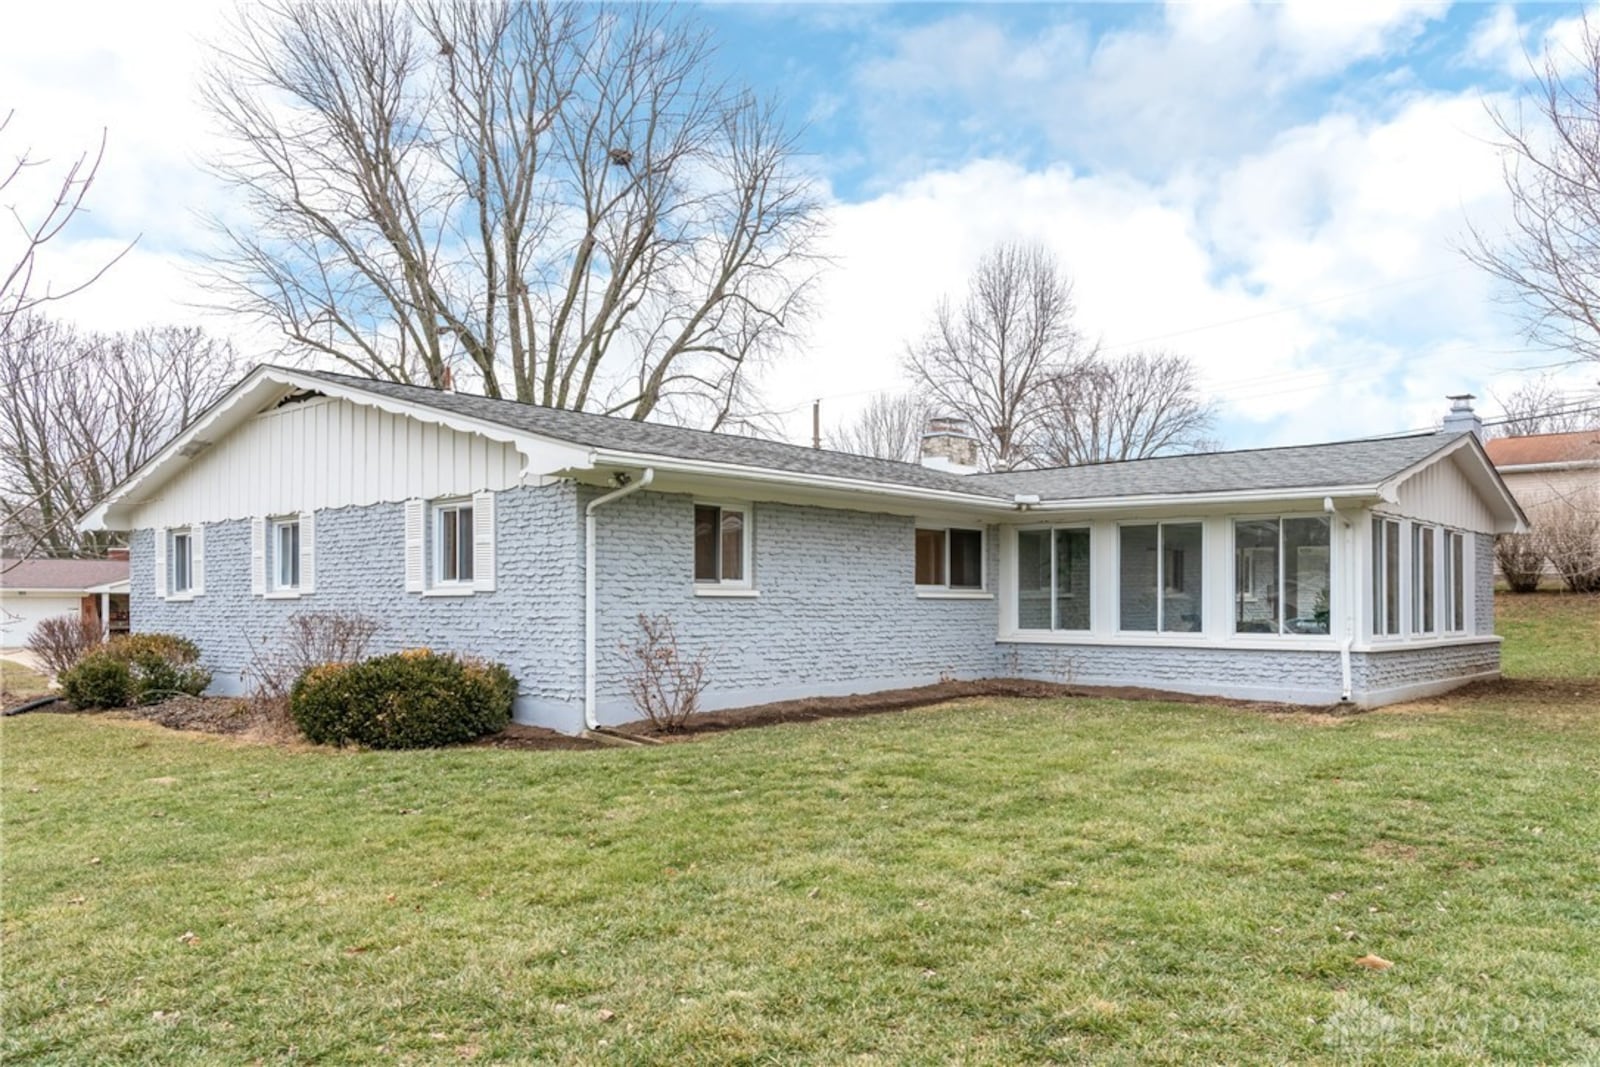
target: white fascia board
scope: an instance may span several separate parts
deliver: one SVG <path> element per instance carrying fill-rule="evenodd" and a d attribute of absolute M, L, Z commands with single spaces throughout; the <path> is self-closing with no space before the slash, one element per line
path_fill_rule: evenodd
<path fill-rule="evenodd" d="M 1591 469 L 1600 470 L 1600 459 L 1591 460 L 1561 461 L 1497 466 L 1496 470 L 1502 475 L 1513 474 L 1536 473 Z"/>
<path fill-rule="evenodd" d="M 1378 486 L 1352 486 L 1347 485 L 1223 491 L 1198 493 L 1131 495 L 1061 500 L 1046 500 L 1027 509 L 1029 515 L 1066 515 L 1090 512 L 1122 511 L 1265 504 L 1281 502 L 1287 504 L 1313 502 L 1320 508 L 1322 501 L 1330 498 L 1346 502 L 1370 502 L 1382 499 Z"/>
<path fill-rule="evenodd" d="M 1499 533 L 1526 533 L 1530 528 L 1526 515 L 1475 435 L 1468 433 L 1411 465 L 1384 482 L 1381 488 L 1385 500 L 1392 503 L 1398 501 L 1398 487 L 1405 481 L 1427 467 L 1451 457 L 1464 450 L 1473 458 L 1463 466 L 1462 473 L 1491 504 L 1491 510 L 1497 510 L 1504 520 L 1494 532 Z"/>
<path fill-rule="evenodd" d="M 950 491 L 832 476 L 629 452 L 597 449 L 592 454 L 592 466 L 651 467 L 660 472 L 736 479 L 779 486 L 826 490 L 852 495 L 863 495 L 922 502 L 933 502 L 968 510 L 992 513 L 1013 513 L 1017 506 L 1009 499 L 971 495 Z"/>
<path fill-rule="evenodd" d="M 80 533 L 123 528 L 116 524 L 127 518 L 120 509 L 134 504 L 179 473 L 189 457 L 182 455 L 183 449 L 196 440 L 215 442 L 269 405 L 299 389 L 513 445 L 524 458 L 524 479 L 564 469 L 581 468 L 589 457 L 588 450 L 561 441 L 520 432 L 496 423 L 441 411 L 434 407 L 397 400 L 351 386 L 334 383 L 275 366 L 261 365 L 251 372 L 81 518 L 77 526 Z"/>

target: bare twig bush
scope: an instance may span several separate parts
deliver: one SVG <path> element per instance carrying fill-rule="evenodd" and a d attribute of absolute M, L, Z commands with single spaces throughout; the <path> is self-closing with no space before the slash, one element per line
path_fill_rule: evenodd
<path fill-rule="evenodd" d="M 250 689 L 250 700 L 254 714 L 263 727 L 291 732 L 295 729 L 289 710 L 289 694 L 296 680 L 309 669 L 327 664 L 354 663 L 365 658 L 372 638 L 382 627 L 378 620 L 353 612 L 322 611 L 318 612 L 297 612 L 289 617 L 283 630 L 273 644 L 259 648 L 251 641 L 252 658 L 243 671 L 243 679 Z"/>
<path fill-rule="evenodd" d="M 1600 493 L 1582 493 L 1547 502 L 1539 507 L 1533 516 L 1533 540 L 1542 556 L 1549 561 L 1569 591 L 1577 593 L 1600 593 Z"/>
<path fill-rule="evenodd" d="M 1537 545 L 1532 534 L 1501 534 L 1495 540 L 1495 558 L 1511 592 L 1516 593 L 1530 593 L 1537 590 L 1543 573 L 1544 557 Z"/>
<path fill-rule="evenodd" d="M 102 632 L 98 623 L 84 618 L 80 615 L 68 613 L 44 619 L 37 624 L 26 646 L 51 675 L 58 676 L 75 665 L 89 651 L 102 642 Z"/>
<path fill-rule="evenodd" d="M 669 615 L 652 616 L 641 613 L 638 617 L 640 636 L 634 644 L 623 643 L 621 647 L 629 662 L 628 691 L 638 709 L 650 723 L 660 730 L 671 732 L 681 730 L 687 718 L 698 710 L 700 698 L 707 684 L 707 653 L 703 649 L 691 657 L 681 650 L 675 628 Z"/>

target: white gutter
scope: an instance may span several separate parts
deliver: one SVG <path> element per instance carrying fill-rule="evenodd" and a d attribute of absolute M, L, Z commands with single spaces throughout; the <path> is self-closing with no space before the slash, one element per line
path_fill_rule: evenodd
<path fill-rule="evenodd" d="M 585 669 L 584 714 L 586 728 L 593 731 L 600 728 L 596 708 L 596 645 L 597 623 L 596 590 L 596 524 L 595 513 L 600 507 L 645 488 L 654 480 L 655 470 L 647 466 L 639 479 L 589 502 L 585 508 Z"/>
<path fill-rule="evenodd" d="M 1591 459 L 1571 461 L 1557 461 L 1499 466 L 1495 469 L 1502 475 L 1590 469 L 1600 468 L 1600 460 Z"/>

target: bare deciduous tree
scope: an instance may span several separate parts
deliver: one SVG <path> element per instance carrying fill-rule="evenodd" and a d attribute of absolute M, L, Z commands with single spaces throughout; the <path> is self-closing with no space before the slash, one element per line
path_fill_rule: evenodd
<path fill-rule="evenodd" d="M 1157 455 L 1202 451 L 1216 446 L 1209 435 L 1215 422 L 1215 406 L 1202 398 L 1196 369 L 1190 358 L 1166 352 L 1138 352 L 1115 358 L 1092 354 L 1072 364 L 1049 381 L 1049 410 L 1042 422 L 1041 458 L 1054 466 L 1149 458 Z"/>
<path fill-rule="evenodd" d="M 4 520 L 7 556 L 23 557 L 35 554 L 57 557 L 103 554 L 109 534 L 78 534 L 74 523 L 93 505 L 225 391 L 236 371 L 233 349 L 194 328 L 167 327 L 113 335 L 83 333 L 33 314 L 18 320 L 16 329 L 0 337 L 0 511 Z"/>
<path fill-rule="evenodd" d="M 242 8 L 232 40 L 219 50 L 204 81 L 203 96 L 232 147 L 213 169 L 237 191 L 244 221 L 218 221 L 225 247 L 216 257 L 218 289 L 226 304 L 278 328 L 292 354 L 332 358 L 370 376 L 437 386 L 476 384 L 488 395 L 559 407 L 720 426 L 743 403 L 749 366 L 779 350 L 806 310 L 821 219 L 819 198 L 796 162 L 794 137 L 772 105 L 711 78 L 707 34 L 673 11 L 526 0 L 410 0 L 381 4 L 275 1 Z"/>
<path fill-rule="evenodd" d="M 104 135 L 92 155 L 87 151 L 66 166 L 53 184 L 53 195 L 43 211 L 28 212 L 10 200 L 31 170 L 48 165 L 25 149 L 0 159 L 0 209 L 10 215 L 18 248 L 0 263 L 0 337 L 6 336 L 32 311 L 75 294 L 97 280 L 132 247 L 132 242 L 89 276 L 57 286 L 39 286 L 35 277 L 38 252 L 61 233 L 84 208 L 85 201 L 98 173 L 105 149 Z M 8 111 L 0 120 L 0 139 L 4 136 L 16 113 Z"/>
<path fill-rule="evenodd" d="M 926 429 L 929 412 L 928 406 L 916 393 L 876 394 L 854 420 L 839 424 L 827 434 L 827 446 L 835 450 L 884 459 L 916 463 L 920 457 L 922 436 Z"/>
<path fill-rule="evenodd" d="M 1001 244 L 982 258 L 970 279 L 967 297 L 958 308 L 948 298 L 940 302 L 925 338 L 908 350 L 904 365 L 931 408 L 967 420 L 978 437 L 981 461 L 989 469 L 1008 469 L 1032 461 L 1040 426 L 1049 406 L 1048 381 L 1077 357 L 1084 342 L 1074 326 L 1073 287 L 1052 254 L 1041 245 L 1012 242 Z"/>
<path fill-rule="evenodd" d="M 1463 253 L 1469 260 L 1506 284 L 1520 307 L 1526 334 L 1533 342 L 1568 351 L 1576 359 L 1600 361 L 1600 33 L 1586 21 L 1575 54 L 1548 50 L 1533 71 L 1534 85 L 1528 99 L 1512 112 L 1490 110 L 1500 137 L 1504 181 L 1511 200 L 1512 221 L 1509 233 L 1487 234 L 1474 227 Z"/>
<path fill-rule="evenodd" d="M 1505 416 L 1493 430 L 1501 436 L 1514 436 L 1573 432 L 1600 428 L 1600 411 L 1595 403 L 1587 403 L 1564 392 L 1554 377 L 1542 375 L 1522 382 L 1505 400 L 1500 400 Z"/>

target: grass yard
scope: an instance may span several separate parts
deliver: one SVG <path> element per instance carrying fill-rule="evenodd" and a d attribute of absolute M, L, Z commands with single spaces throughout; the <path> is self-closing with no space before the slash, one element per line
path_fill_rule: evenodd
<path fill-rule="evenodd" d="M 1565 678 L 1600 679 L 1600 596 L 1543 592 L 1523 595 L 1496 594 L 1497 631 L 1504 637 L 1502 668 L 1512 678 Z"/>
<path fill-rule="evenodd" d="M 1515 685 L 1341 720 L 1189 705 L 1100 701 L 973 701 L 926 711 L 736 732 L 649 749 L 530 753 L 475 749 L 416 754 L 285 751 L 102 718 L 36 714 L 3 722 L 4 1054 L 5 1062 L 818 1062 L 1008 1063 L 1054 1061 L 1594 1062 L 1600 1055 L 1600 712 L 1594 642 L 1571 641 L 1570 699 L 1524 698 Z M 1548 625 L 1518 604 L 1512 641 L 1566 639 L 1593 615 Z M 1518 647 L 1506 659 L 1530 671 L 1556 654 Z M 1369 952 L 1394 962 L 1386 972 L 1354 965 Z"/>

